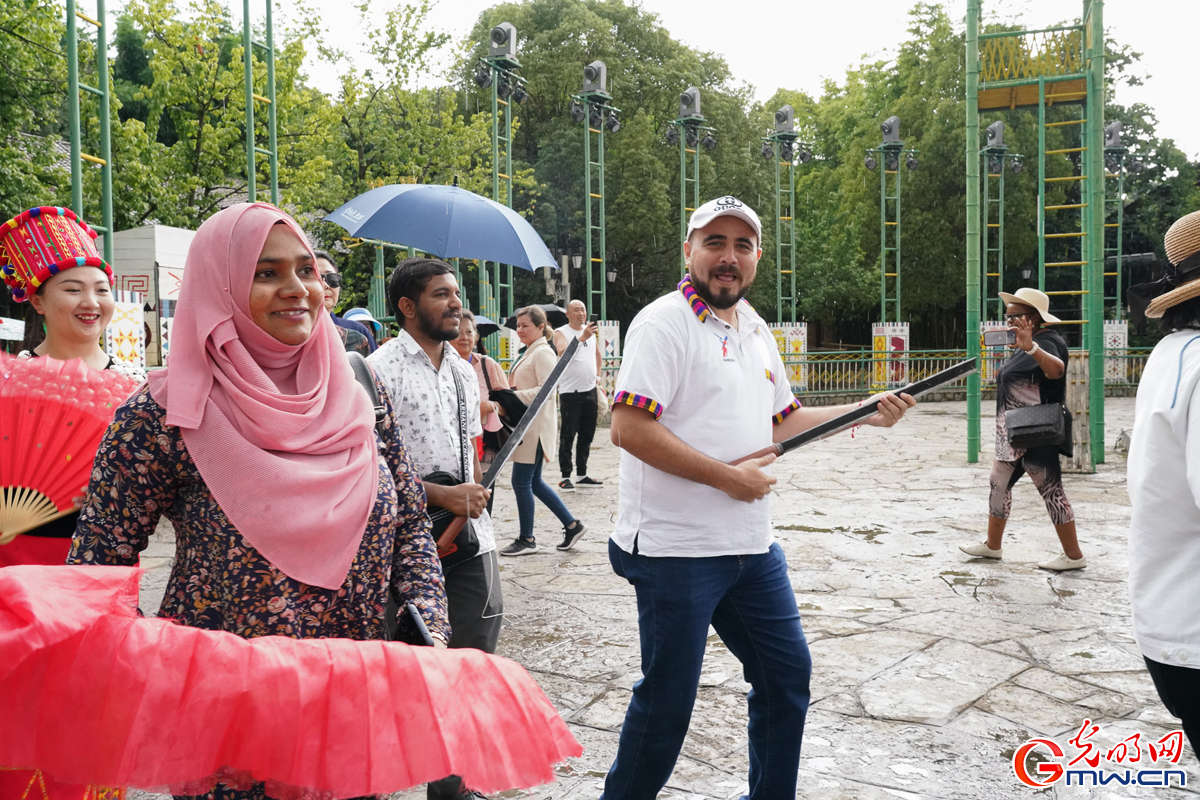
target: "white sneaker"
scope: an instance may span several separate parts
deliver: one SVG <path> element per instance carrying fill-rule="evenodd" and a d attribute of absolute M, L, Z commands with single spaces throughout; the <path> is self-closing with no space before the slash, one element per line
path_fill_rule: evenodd
<path fill-rule="evenodd" d="M 1049 561 L 1037 564 L 1037 566 L 1042 569 L 1059 572 L 1084 568 L 1087 567 L 1086 558 L 1082 557 L 1078 559 L 1071 559 L 1064 553 L 1060 553 L 1057 557 Z"/>
<path fill-rule="evenodd" d="M 1000 559 L 1002 556 L 1002 548 L 992 549 L 985 542 L 982 543 L 960 546 L 960 550 L 970 556 L 978 558 L 985 558 Z"/>

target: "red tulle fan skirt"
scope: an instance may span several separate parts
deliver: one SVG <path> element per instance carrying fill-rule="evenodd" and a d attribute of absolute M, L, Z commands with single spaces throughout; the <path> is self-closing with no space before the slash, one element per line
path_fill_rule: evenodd
<path fill-rule="evenodd" d="M 533 679 L 517 663 L 476 650 L 437 650 L 387 642 L 273 637 L 250 639 L 136 616 L 139 569 L 79 566 L 12 566 L 0 572 L 0 767 L 39 768 L 63 782 L 166 790 L 178 795 L 208 792 L 216 780 L 240 788 L 265 781 L 267 794 L 282 800 L 345 798 L 393 792 L 455 773 L 472 789 L 488 793 L 554 781 L 554 765 L 583 751 Z"/>

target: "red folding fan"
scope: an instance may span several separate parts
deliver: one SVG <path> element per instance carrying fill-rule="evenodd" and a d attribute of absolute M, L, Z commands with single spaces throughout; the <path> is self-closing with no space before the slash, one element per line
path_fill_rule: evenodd
<path fill-rule="evenodd" d="M 73 500 L 87 484 L 98 445 L 117 408 L 140 384 L 137 380 L 110 370 L 94 370 L 78 359 L 66 362 L 49 358 L 17 359 L 0 353 L 0 546 L 21 534 L 73 511 Z"/>

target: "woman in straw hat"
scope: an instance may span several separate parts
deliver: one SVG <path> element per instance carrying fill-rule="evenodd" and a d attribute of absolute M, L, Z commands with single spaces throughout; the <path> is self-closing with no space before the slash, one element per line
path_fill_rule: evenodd
<path fill-rule="evenodd" d="M 1026 286 L 1013 294 L 1002 292 L 998 295 L 1007 304 L 1005 318 L 1015 336 L 1012 354 L 997 376 L 996 434 L 995 457 L 990 478 L 989 515 L 986 542 L 960 546 L 963 552 L 973 557 L 998 559 L 1002 558 L 1002 540 L 1012 503 L 1012 488 L 1023 474 L 1028 474 L 1042 497 L 1064 551 L 1053 559 L 1037 564 L 1040 568 L 1055 571 L 1081 569 L 1087 564 L 1079 547 L 1073 511 L 1064 491 L 1058 453 L 1071 454 L 1070 437 L 1063 445 L 1024 449 L 1014 447 L 1009 443 L 1005 412 L 1024 407 L 1065 402 L 1067 345 L 1058 333 L 1043 326 L 1060 322 L 1049 310 L 1049 298 L 1045 293 Z"/>
<path fill-rule="evenodd" d="M 1129 300 L 1136 313 L 1144 308 L 1146 317 L 1161 318 L 1166 335 L 1155 347 L 1146 364 L 1137 392 L 1134 426 L 1128 460 L 1128 487 L 1132 510 L 1129 541 L 1130 587 L 1135 637 L 1164 706 L 1180 720 L 1194 750 L 1200 750 L 1200 210 L 1175 221 L 1164 238 L 1168 265 L 1161 281 L 1131 287 Z"/>

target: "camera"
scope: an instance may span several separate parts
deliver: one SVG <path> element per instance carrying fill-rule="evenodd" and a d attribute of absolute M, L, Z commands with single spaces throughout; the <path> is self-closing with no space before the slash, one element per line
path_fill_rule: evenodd
<path fill-rule="evenodd" d="M 994 330 L 984 332 L 983 337 L 985 347 L 999 347 L 1016 344 L 1016 332 L 1012 330 Z"/>

